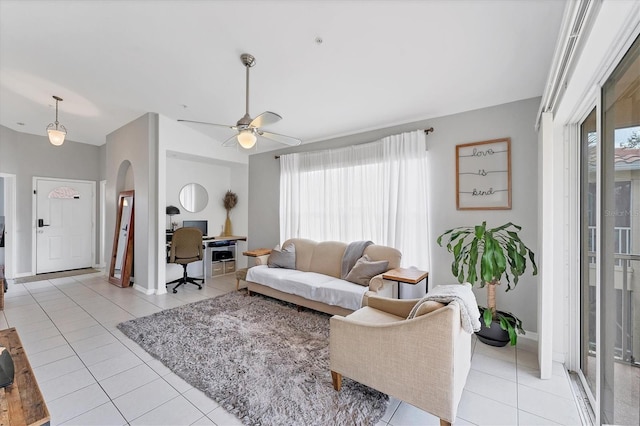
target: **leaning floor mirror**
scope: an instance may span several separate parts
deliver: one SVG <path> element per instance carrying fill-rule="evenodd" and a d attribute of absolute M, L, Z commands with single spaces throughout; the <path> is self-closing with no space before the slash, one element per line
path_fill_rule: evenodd
<path fill-rule="evenodd" d="M 133 242 L 134 232 L 134 190 L 121 192 L 119 196 L 115 230 L 114 235 L 113 250 L 110 267 L 109 278 L 109 282 L 120 287 L 128 287 L 130 284 L 130 279 L 133 262 L 133 250 L 134 246 Z"/>

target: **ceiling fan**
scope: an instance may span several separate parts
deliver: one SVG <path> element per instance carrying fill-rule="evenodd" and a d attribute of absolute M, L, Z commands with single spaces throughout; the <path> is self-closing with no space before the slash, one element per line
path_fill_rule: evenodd
<path fill-rule="evenodd" d="M 242 62 L 246 68 L 246 111 L 244 116 L 238 120 L 235 125 L 226 125 L 197 121 L 179 119 L 178 121 L 185 122 L 210 125 L 229 128 L 238 132 L 221 144 L 224 146 L 233 146 L 236 142 L 245 149 L 251 149 L 255 144 L 259 137 L 268 139 L 291 146 L 296 146 L 301 144 L 301 140 L 293 137 L 262 130 L 262 127 L 275 123 L 282 119 L 280 115 L 274 112 L 266 111 L 254 118 L 249 115 L 249 69 L 255 65 L 255 57 L 249 54 L 245 53 L 240 56 Z"/>

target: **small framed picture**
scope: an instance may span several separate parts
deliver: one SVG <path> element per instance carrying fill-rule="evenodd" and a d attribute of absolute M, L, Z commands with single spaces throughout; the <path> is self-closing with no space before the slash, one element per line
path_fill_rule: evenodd
<path fill-rule="evenodd" d="M 511 178 L 510 155 L 510 137 L 492 140 L 456 145 L 456 201 L 458 210 L 504 210 L 511 209 Z"/>

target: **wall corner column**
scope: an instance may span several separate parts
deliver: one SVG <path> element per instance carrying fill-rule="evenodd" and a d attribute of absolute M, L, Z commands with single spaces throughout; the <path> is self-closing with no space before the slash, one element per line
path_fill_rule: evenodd
<path fill-rule="evenodd" d="M 554 226 L 557 207 L 554 202 L 555 190 L 558 183 L 554 181 L 556 165 L 553 132 L 553 114 L 545 111 L 541 116 L 539 137 L 538 141 L 539 147 L 538 161 L 539 197 L 538 227 L 540 231 L 538 245 L 540 252 L 539 260 L 540 272 L 538 278 L 538 358 L 541 379 L 550 379 L 552 374 L 553 340 L 554 288 L 553 290 L 555 259 L 562 254 L 554 243 Z"/>

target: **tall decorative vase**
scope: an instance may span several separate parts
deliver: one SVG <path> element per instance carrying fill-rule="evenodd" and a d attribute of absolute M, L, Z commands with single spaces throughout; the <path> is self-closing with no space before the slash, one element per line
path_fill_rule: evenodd
<path fill-rule="evenodd" d="M 224 231 L 223 232 L 223 236 L 231 236 L 233 235 L 232 230 L 232 224 L 229 216 L 229 212 L 227 209 L 227 215 L 225 223 Z"/>

